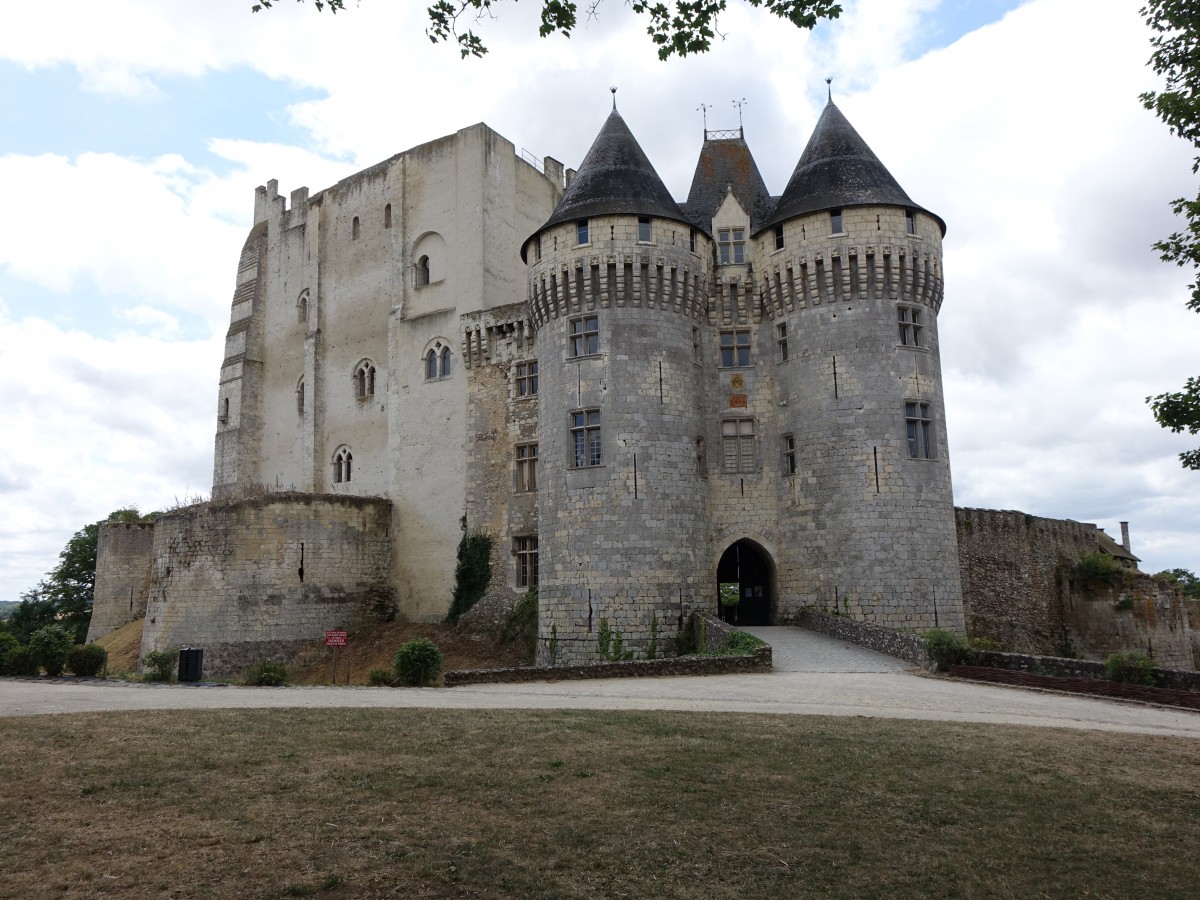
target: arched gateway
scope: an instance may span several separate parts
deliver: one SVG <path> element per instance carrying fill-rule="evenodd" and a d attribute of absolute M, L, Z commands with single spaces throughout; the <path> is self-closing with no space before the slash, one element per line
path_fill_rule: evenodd
<path fill-rule="evenodd" d="M 747 540 L 739 540 L 727 548 L 719 562 L 717 572 L 719 614 L 722 619 L 742 626 L 771 625 L 772 603 L 773 564 L 768 554 L 756 544 Z"/>

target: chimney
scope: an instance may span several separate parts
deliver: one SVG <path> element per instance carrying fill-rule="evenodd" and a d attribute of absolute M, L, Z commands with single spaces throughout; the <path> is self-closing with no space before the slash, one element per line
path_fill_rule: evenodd
<path fill-rule="evenodd" d="M 1127 552 L 1131 552 L 1130 542 L 1129 527 L 1128 521 L 1120 521 L 1121 533 L 1121 545 Z"/>

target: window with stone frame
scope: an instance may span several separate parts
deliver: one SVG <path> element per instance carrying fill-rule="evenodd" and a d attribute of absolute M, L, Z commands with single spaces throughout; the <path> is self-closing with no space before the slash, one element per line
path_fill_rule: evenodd
<path fill-rule="evenodd" d="M 702 365 L 703 362 L 701 337 L 699 328 L 693 325 L 692 330 L 693 356 L 693 362 L 697 365 Z"/>
<path fill-rule="evenodd" d="M 906 227 L 906 233 L 910 235 L 916 235 L 915 220 L 915 214 L 913 210 L 910 209 L 905 211 Z"/>
<path fill-rule="evenodd" d="M 441 350 L 439 361 L 439 378 L 446 378 L 451 376 L 451 352 L 448 346 Z"/>
<path fill-rule="evenodd" d="M 905 433 L 908 456 L 915 459 L 920 458 L 931 459 L 935 458 L 934 434 L 929 404 L 921 401 L 905 401 Z"/>
<path fill-rule="evenodd" d="M 781 435 L 782 465 L 783 463 L 782 471 L 784 476 L 791 476 L 795 474 L 796 470 L 796 451 L 794 435 L 790 433 Z"/>
<path fill-rule="evenodd" d="M 599 409 L 584 409 L 571 412 L 571 426 L 572 468 L 583 468 L 601 465 L 602 460 L 601 414 Z"/>
<path fill-rule="evenodd" d="M 599 353 L 599 340 L 598 317 L 594 316 L 585 316 L 569 320 L 570 356 L 575 357 L 594 355 Z"/>
<path fill-rule="evenodd" d="M 514 492 L 530 492 L 537 490 L 537 477 L 538 443 L 533 443 L 516 445 L 515 449 Z"/>
<path fill-rule="evenodd" d="M 297 382 L 296 391 L 296 400 L 297 412 L 299 416 L 303 417 L 305 410 L 305 381 L 302 375 Z"/>
<path fill-rule="evenodd" d="M 417 262 L 414 269 L 415 277 L 415 287 L 429 286 L 430 282 L 430 261 L 428 255 L 422 255 Z"/>
<path fill-rule="evenodd" d="M 355 397 L 361 401 L 374 395 L 376 383 L 376 368 L 370 360 L 362 360 L 355 369 L 354 380 Z"/>
<path fill-rule="evenodd" d="M 584 219 L 576 221 L 577 241 L 577 245 L 585 245 L 589 243 L 589 220 Z"/>
<path fill-rule="evenodd" d="M 515 368 L 515 394 L 517 398 L 535 397 L 538 393 L 539 385 L 538 363 L 535 359 L 517 364 Z"/>
<path fill-rule="evenodd" d="M 834 209 L 830 211 L 830 222 L 831 234 L 840 234 L 844 233 L 844 221 L 842 209 Z"/>
<path fill-rule="evenodd" d="M 718 230 L 718 240 L 719 260 L 721 265 L 734 264 L 743 264 L 745 260 L 745 228 L 727 228 Z"/>
<path fill-rule="evenodd" d="M 730 418 L 722 420 L 722 471 L 726 473 L 753 473 L 756 469 L 756 449 L 753 418 Z"/>
<path fill-rule="evenodd" d="M 450 348 L 439 340 L 426 353 L 424 359 L 424 376 L 426 381 L 435 381 L 450 377 L 452 369 Z"/>
<path fill-rule="evenodd" d="M 720 331 L 720 340 L 721 368 L 750 367 L 750 331 L 746 329 L 733 329 Z"/>
<path fill-rule="evenodd" d="M 333 461 L 333 474 L 335 483 L 346 483 L 351 481 L 353 457 L 348 447 L 344 446 L 336 451 Z"/>
<path fill-rule="evenodd" d="M 526 536 L 517 536 L 513 538 L 513 552 L 516 557 L 516 564 L 517 586 L 526 588 L 537 586 L 539 582 L 538 561 L 538 538 L 535 534 Z"/>
<path fill-rule="evenodd" d="M 922 311 L 920 307 L 901 305 L 897 307 L 897 316 L 899 336 L 899 343 L 903 346 L 919 348 L 924 346 Z"/>
<path fill-rule="evenodd" d="M 651 221 L 649 217 L 638 217 L 638 241 L 645 243 L 651 242 L 652 238 Z"/>
<path fill-rule="evenodd" d="M 783 362 L 788 360 L 788 341 L 787 326 L 786 322 L 781 322 L 776 324 L 776 339 L 779 361 Z"/>
<path fill-rule="evenodd" d="M 774 250 L 780 250 L 784 248 L 784 228 L 783 224 L 776 224 L 773 229 L 774 243 Z"/>

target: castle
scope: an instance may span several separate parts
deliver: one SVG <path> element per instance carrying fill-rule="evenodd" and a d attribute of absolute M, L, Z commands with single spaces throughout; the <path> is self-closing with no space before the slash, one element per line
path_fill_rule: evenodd
<path fill-rule="evenodd" d="M 718 613 L 744 624 L 788 623 L 812 608 L 904 631 L 967 628 L 946 437 L 937 320 L 943 297 L 941 218 L 913 202 L 830 99 L 781 195 L 768 191 L 742 132 L 706 130 L 686 201 L 674 200 L 614 105 L 577 172 L 548 157 L 534 164 L 482 123 L 402 153 L 312 196 L 302 187 L 286 201 L 273 181 L 256 192 L 254 223 L 241 254 L 220 378 L 212 502 L 102 533 L 93 637 L 144 613 L 143 650 L 189 644 L 207 647 L 209 671 L 229 670 L 268 653 L 285 655 L 328 628 L 380 618 L 439 620 L 449 607 L 462 528 L 492 537 L 492 581 L 481 608 L 505 609 L 530 587 L 539 588 L 538 663 L 594 661 L 602 625 L 638 654 L 668 640 L 694 610 Z"/>

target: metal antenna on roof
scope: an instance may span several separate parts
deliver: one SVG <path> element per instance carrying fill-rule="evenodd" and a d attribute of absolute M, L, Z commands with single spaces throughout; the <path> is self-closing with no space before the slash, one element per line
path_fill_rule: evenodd
<path fill-rule="evenodd" d="M 831 85 L 832 77 L 826 77 L 825 81 L 827 85 L 827 98 L 828 102 L 832 102 Z"/>
<path fill-rule="evenodd" d="M 744 134 L 742 118 L 742 108 L 749 103 L 745 98 L 738 100 L 733 100 L 732 103 L 738 110 L 739 124 L 739 131 L 744 138 Z"/>
<path fill-rule="evenodd" d="M 697 109 L 702 112 L 705 135 L 705 140 L 707 140 L 707 110 L 713 106 L 702 102 Z"/>
<path fill-rule="evenodd" d="M 614 86 L 609 88 L 610 90 L 613 96 L 612 97 L 613 109 L 615 112 L 617 108 L 615 99 L 618 88 Z"/>

